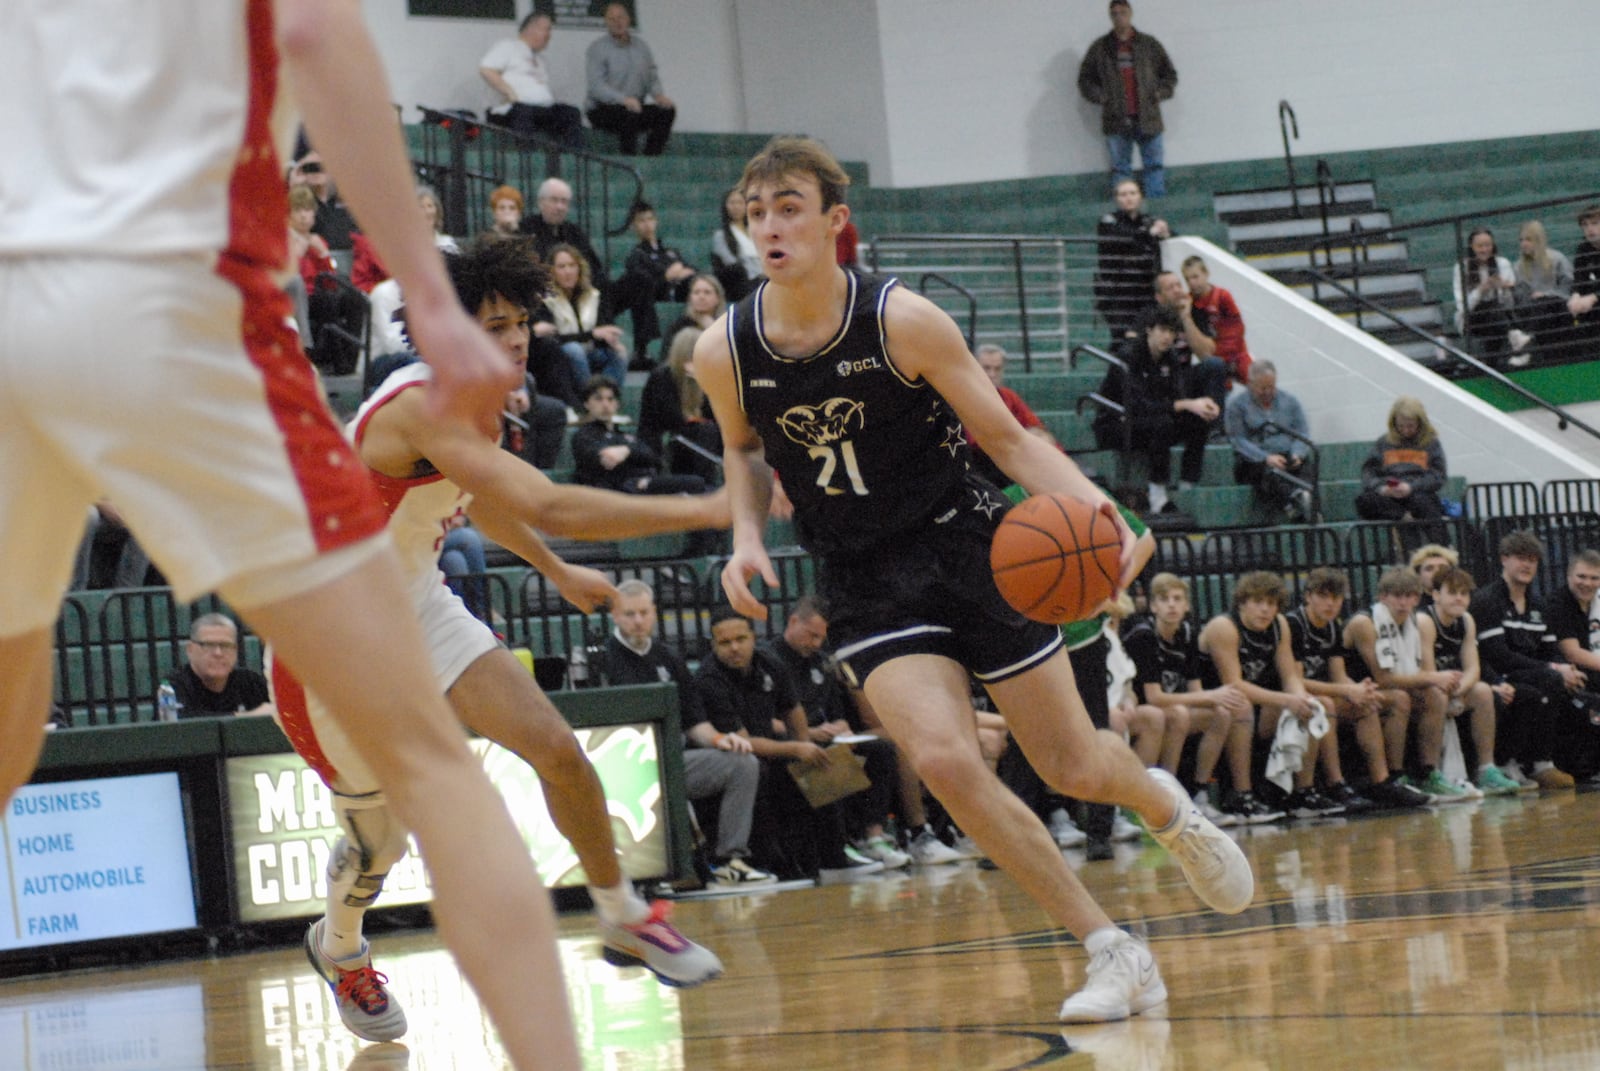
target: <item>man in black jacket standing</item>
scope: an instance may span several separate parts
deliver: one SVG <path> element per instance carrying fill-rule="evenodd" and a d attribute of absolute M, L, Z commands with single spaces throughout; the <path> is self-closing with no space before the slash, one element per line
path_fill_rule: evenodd
<path fill-rule="evenodd" d="M 1113 186 L 1132 175 L 1132 151 L 1135 144 L 1139 147 L 1145 194 L 1152 197 L 1165 196 L 1162 134 L 1164 130 L 1159 103 L 1172 97 L 1179 77 L 1160 41 L 1133 28 L 1131 4 L 1124 0 L 1112 0 L 1108 7 L 1113 29 L 1088 47 L 1076 80 L 1081 96 L 1102 109 L 1102 129 L 1111 159 Z"/>

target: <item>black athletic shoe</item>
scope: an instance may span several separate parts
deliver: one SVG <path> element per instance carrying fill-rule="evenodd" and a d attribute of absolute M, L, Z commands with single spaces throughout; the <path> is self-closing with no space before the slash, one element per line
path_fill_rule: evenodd
<path fill-rule="evenodd" d="M 1335 785 L 1329 786 L 1325 794 L 1329 800 L 1341 806 L 1344 814 L 1349 815 L 1364 813 L 1373 809 L 1375 804 L 1369 799 L 1350 787 L 1348 783 L 1342 781 Z"/>
<path fill-rule="evenodd" d="M 1111 842 L 1108 836 L 1091 834 L 1086 841 L 1085 850 L 1086 860 L 1091 862 L 1112 860 L 1114 856 Z"/>
<path fill-rule="evenodd" d="M 1392 808 L 1413 808 L 1426 806 L 1432 801 L 1430 796 L 1400 779 L 1400 775 L 1392 775 L 1387 781 L 1372 784 L 1368 790 L 1368 795 L 1377 805 Z"/>

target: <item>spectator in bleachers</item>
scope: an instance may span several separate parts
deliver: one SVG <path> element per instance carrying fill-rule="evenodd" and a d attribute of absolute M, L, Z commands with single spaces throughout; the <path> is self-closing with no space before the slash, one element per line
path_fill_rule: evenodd
<path fill-rule="evenodd" d="M 502 446 L 536 467 L 547 470 L 556 467 L 568 427 L 567 406 L 561 399 L 541 393 L 536 379 L 531 371 L 525 374 L 523 386 L 508 395 L 505 412 L 516 420 L 507 420 Z"/>
<path fill-rule="evenodd" d="M 443 253 L 459 253 L 459 246 L 455 238 L 444 232 L 444 216 L 442 203 L 436 190 L 431 186 L 420 183 L 417 187 L 418 202 L 434 236 L 435 246 Z"/>
<path fill-rule="evenodd" d="M 296 263 L 306 298 L 306 327 L 309 333 L 302 335 L 302 344 L 319 368 L 341 374 L 354 368 L 358 355 L 356 339 L 370 313 L 360 293 L 340 285 L 335 279 L 339 272 L 327 241 L 314 230 L 318 208 L 310 186 L 300 186 L 289 190 L 289 247 L 291 262 Z M 329 331 L 329 326 L 343 330 Z"/>
<path fill-rule="evenodd" d="M 1005 369 L 1007 354 L 1004 348 L 994 343 L 984 343 L 977 346 L 975 356 L 983 370 L 1000 395 L 1002 401 L 1021 426 L 1030 433 L 1059 448 L 1059 443 L 1029 406 L 1016 392 L 1005 385 Z M 963 428 L 963 434 L 972 451 L 972 467 L 1001 488 L 1011 482 L 982 450 L 968 429 Z"/>
<path fill-rule="evenodd" d="M 637 154 L 639 134 L 645 134 L 644 155 L 658 155 L 665 150 L 676 116 L 675 104 L 664 92 L 660 75 L 648 44 L 632 31 L 631 12 L 621 1 L 605 4 L 604 15 L 607 34 L 590 43 L 586 58 L 588 95 L 585 109 L 592 127 L 616 133 L 622 155 Z"/>
<path fill-rule="evenodd" d="M 1195 802 L 1207 816 L 1222 826 L 1235 824 L 1237 819 L 1218 810 L 1219 797 L 1214 774 L 1230 731 L 1237 723 L 1248 733 L 1253 719 L 1253 705 L 1236 686 L 1221 684 L 1209 689 L 1202 689 L 1198 631 L 1190 616 L 1190 598 L 1188 582 L 1170 573 L 1159 573 L 1149 582 L 1149 612 L 1132 618 L 1122 631 L 1122 644 L 1135 663 L 1140 700 L 1165 710 L 1170 731 L 1201 734 L 1194 762 Z M 1163 762 L 1163 768 L 1176 775 L 1178 769 Z"/>
<path fill-rule="evenodd" d="M 694 680 L 710 723 L 717 732 L 742 736 L 763 763 L 762 801 L 757 810 L 757 825 L 775 840 L 794 843 L 801 857 L 790 864 L 791 876 L 797 871 L 826 880 L 882 871 L 881 861 L 849 858 L 843 817 L 837 804 L 812 809 L 787 770 L 791 763 L 822 767 L 835 760 L 829 750 L 811 740 L 805 709 L 799 703 L 787 672 L 770 653 L 758 650 L 750 620 L 723 606 L 712 614 L 712 656 L 703 661 Z"/>
<path fill-rule="evenodd" d="M 219 613 L 208 613 L 196 618 L 191 624 L 186 650 L 186 661 L 164 682 L 172 685 L 180 706 L 179 719 L 240 715 L 271 715 L 273 710 L 266 678 L 259 672 L 239 665 L 239 634 L 237 626 L 231 618 Z"/>
<path fill-rule="evenodd" d="M 492 190 L 488 198 L 491 211 L 491 227 L 484 237 L 501 238 L 511 237 L 523 232 L 522 221 L 525 201 L 521 191 L 509 185 L 502 185 Z M 543 250 L 535 249 L 542 256 Z"/>
<path fill-rule="evenodd" d="M 1274 736 L 1279 718 L 1286 713 L 1303 721 L 1313 717 L 1313 709 L 1293 653 L 1289 629 L 1282 610 L 1286 592 L 1282 578 L 1271 572 L 1253 571 L 1240 576 L 1234 587 L 1232 611 L 1212 618 L 1201 630 L 1198 641 L 1203 685 L 1213 688 L 1229 685 L 1242 692 L 1255 708 L 1254 733 L 1249 722 L 1232 724 L 1225 748 L 1232 784 L 1218 808 L 1241 824 L 1259 824 L 1284 818 L 1284 812 L 1259 799 L 1253 789 L 1252 765 L 1257 738 L 1265 745 Z M 1314 763 L 1307 761 L 1301 771 L 1314 770 Z"/>
<path fill-rule="evenodd" d="M 1126 0 L 1112 0 L 1108 7 L 1113 30 L 1087 47 L 1078 72 L 1077 85 L 1082 98 L 1101 108 L 1101 127 L 1109 151 L 1113 184 L 1131 176 L 1133 146 L 1138 145 L 1147 190 L 1152 197 L 1164 196 L 1163 124 L 1159 102 L 1172 98 L 1179 77 L 1162 45 L 1153 36 L 1139 33 L 1133 26 L 1131 4 Z"/>
<path fill-rule="evenodd" d="M 1561 251 L 1549 249 L 1546 231 L 1541 221 L 1533 220 L 1523 224 L 1519 236 L 1520 256 L 1515 265 L 1516 281 L 1514 292 L 1516 325 L 1532 339 L 1546 343 L 1556 342 L 1570 332 L 1571 318 L 1567 303 L 1572 294 L 1573 270 L 1570 262 Z"/>
<path fill-rule="evenodd" d="M 710 247 L 713 271 L 723 287 L 728 302 L 735 303 L 744 297 L 764 276 L 758 253 L 747 229 L 745 192 L 735 185 L 725 193 L 721 206 L 721 225 L 712 235 Z"/>
<path fill-rule="evenodd" d="M 653 589 L 641 579 L 628 579 L 617 584 L 618 596 L 610 611 L 614 627 L 604 651 L 603 676 L 613 685 L 675 683 L 678 692 L 686 794 L 690 800 L 718 799 L 716 838 L 710 862 L 713 885 L 727 887 L 758 886 L 775 883 L 776 876 L 749 863 L 749 844 L 762 768 L 747 737 L 736 732 L 720 732 L 711 725 L 693 679 L 680 653 L 656 635 L 658 618 Z"/>
<path fill-rule="evenodd" d="M 1232 293 L 1211 283 L 1206 263 L 1196 254 L 1181 262 L 1182 277 L 1188 286 L 1194 309 L 1209 318 L 1215 343 L 1215 355 L 1225 363 L 1231 380 L 1243 384 L 1248 382 L 1252 359 L 1245 341 L 1245 325 Z"/>
<path fill-rule="evenodd" d="M 1468 768 L 1477 770 L 1471 786 L 1481 795 L 1515 795 L 1520 785 L 1496 767 L 1494 753 L 1497 732 L 1496 693 L 1483 677 L 1476 625 L 1468 609 L 1476 583 L 1471 574 L 1454 566 L 1435 575 L 1431 603 L 1416 616 L 1422 637 L 1425 670 L 1429 668 L 1430 652 L 1433 670 L 1458 676 L 1454 687 L 1447 692 L 1446 716 L 1457 720 L 1462 712 L 1469 712 L 1470 740 L 1463 736 L 1462 743 L 1471 747 L 1472 763 Z"/>
<path fill-rule="evenodd" d="M 836 240 L 836 260 L 842 267 L 856 267 L 859 263 L 859 232 L 853 220 L 847 219 Z"/>
<path fill-rule="evenodd" d="M 1282 511 L 1287 519 L 1311 521 L 1312 494 L 1300 481 L 1316 478 L 1308 467 L 1309 443 L 1286 432 L 1309 438 L 1309 425 L 1302 406 L 1296 396 L 1278 389 L 1275 363 L 1263 360 L 1252 366 L 1246 390 L 1233 393 L 1227 400 L 1224 423 L 1235 454 L 1234 481 L 1254 487 L 1262 499 Z"/>
<path fill-rule="evenodd" d="M 1112 345 L 1138 332 L 1140 315 L 1145 308 L 1161 265 L 1160 241 L 1172 233 L 1166 221 L 1143 212 L 1143 195 L 1137 180 L 1125 178 L 1115 183 L 1113 192 L 1116 207 L 1097 222 L 1097 269 L 1094 284 L 1095 306 L 1109 328 Z"/>
<path fill-rule="evenodd" d="M 552 265 L 556 247 L 563 245 L 569 246 L 578 251 L 587 265 L 590 283 L 605 300 L 609 298 L 610 280 L 606 266 L 583 227 L 569 219 L 572 208 L 572 191 L 570 185 L 560 178 L 552 177 L 541 182 L 536 197 L 536 211 L 522 217 L 519 229 L 533 239 L 534 250 L 546 265 Z"/>
<path fill-rule="evenodd" d="M 723 286 L 714 274 L 701 272 L 690 278 L 684 312 L 664 333 L 663 337 L 670 341 L 686 328 L 705 330 L 727 310 L 727 300 Z"/>
<path fill-rule="evenodd" d="M 690 326 L 677 331 L 671 338 L 664 360 L 647 378 L 641 397 L 637 434 L 640 441 L 665 460 L 671 473 L 699 476 L 708 486 L 719 482 L 720 466 L 718 462 L 672 440 L 669 436 L 680 436 L 719 459 L 722 449 L 721 435 L 703 391 L 692 375 L 693 348 L 701 333 L 699 328 Z"/>
<path fill-rule="evenodd" d="M 486 623 L 491 623 L 491 613 L 487 585 L 483 577 L 487 567 L 484 543 L 481 536 L 464 514 L 459 513 L 447 520 L 448 529 L 441 542 L 438 565 L 447 585 L 461 600 L 473 616 Z"/>
<path fill-rule="evenodd" d="M 589 263 L 577 247 L 561 244 L 550 249 L 547 258 L 552 286 L 544 302 L 552 317 L 552 322 L 535 324 L 536 336 L 557 340 L 567 358 L 574 383 L 587 383 L 592 375 L 603 375 L 621 383 L 627 371 L 622 332 L 606 314 L 605 303 L 589 272 Z"/>
<path fill-rule="evenodd" d="M 1435 670 L 1432 647 L 1424 642 L 1416 611 L 1423 590 L 1419 577 L 1407 567 L 1391 567 L 1381 575 L 1377 589 L 1377 603 L 1351 616 L 1344 633 L 1344 643 L 1356 665 L 1354 677 L 1374 679 L 1397 717 L 1403 710 L 1415 728 L 1420 767 L 1414 782 L 1406 773 L 1406 737 L 1392 721 L 1386 735 L 1388 767 L 1437 803 L 1464 800 L 1468 795 L 1438 769 L 1449 697 L 1461 679 L 1460 673 Z"/>
<path fill-rule="evenodd" d="M 329 249 L 341 251 L 352 249 L 352 236 L 358 229 L 354 219 L 339 196 L 333 179 L 323 168 L 320 154 L 312 150 L 299 159 L 292 167 L 289 183 L 291 187 L 303 185 L 310 189 L 317 199 L 315 220 L 313 231 L 324 239 Z"/>
<path fill-rule="evenodd" d="M 1492 232 L 1485 227 L 1471 232 L 1468 239 L 1469 255 L 1456 266 L 1453 278 L 1453 291 L 1456 308 L 1456 327 L 1471 341 L 1477 343 L 1485 357 L 1496 361 L 1511 353 L 1510 363 L 1514 367 L 1526 365 L 1529 359 L 1525 351 L 1531 338 L 1515 327 L 1513 316 L 1515 301 L 1516 276 L 1511 263 L 1499 254 Z"/>
<path fill-rule="evenodd" d="M 581 149 L 583 145 L 582 115 L 577 107 L 556 101 L 542 53 L 549 44 L 554 22 L 553 14 L 535 10 L 523 19 L 516 37 L 503 39 L 492 45 L 480 62 L 479 75 L 503 99 L 489 109 L 489 114 L 523 135 L 543 135 L 568 148 Z"/>
<path fill-rule="evenodd" d="M 1148 311 L 1138 337 L 1119 343 L 1114 352 L 1126 365 L 1126 371 L 1114 365 L 1109 368 L 1099 393 L 1125 407 L 1123 415 L 1103 409 L 1094 422 L 1097 444 L 1103 449 L 1122 449 L 1125 422 L 1130 448 L 1147 456 L 1149 469 L 1149 510 L 1164 513 L 1177 507 L 1167 498 L 1171 471 L 1170 449 L 1177 444 L 1184 448 L 1180 472 L 1181 486 L 1188 490 L 1201 479 L 1205 446 L 1213 423 L 1222 415 L 1221 406 L 1206 394 L 1193 366 L 1173 355 L 1174 342 L 1184 327 L 1176 310 L 1159 306 Z"/>
<path fill-rule="evenodd" d="M 623 274 L 617 283 L 615 305 L 631 312 L 633 333 L 633 367 L 643 369 L 654 367 L 647 353 L 647 346 L 662 335 L 655 305 L 658 301 L 685 302 L 697 269 L 685 262 L 678 250 L 661 242 L 658 236 L 659 221 L 654 208 L 648 201 L 637 201 L 630 209 L 629 223 L 639 241 L 627 257 Z"/>
<path fill-rule="evenodd" d="M 1385 730 L 1397 731 L 1403 750 L 1408 714 L 1387 703 L 1385 695 L 1371 677 L 1354 682 L 1348 673 L 1342 612 L 1349 589 L 1348 578 L 1336 569 L 1322 567 L 1312 570 L 1304 580 L 1302 604 L 1286 615 L 1294 652 L 1308 693 L 1322 702 L 1335 727 L 1330 744 L 1319 751 L 1327 781 L 1325 795 L 1349 814 L 1370 809 L 1376 802 L 1388 806 L 1420 806 L 1428 803 L 1428 796 L 1390 777 Z M 1369 785 L 1364 795 L 1351 788 L 1344 778 L 1337 740 L 1340 730 L 1349 730 L 1366 762 Z"/>
<path fill-rule="evenodd" d="M 597 374 L 586 382 L 583 400 L 589 419 L 572 435 L 571 448 L 576 468 L 574 482 L 636 494 L 697 494 L 705 490 L 704 481 L 696 477 L 660 473 L 660 458 L 635 434 L 619 429 L 616 424 L 620 388 L 613 378 Z"/>
<path fill-rule="evenodd" d="M 1440 496 L 1448 475 L 1444 450 L 1420 400 L 1403 395 L 1394 401 L 1388 415 L 1386 433 L 1379 438 L 1363 463 L 1361 475 L 1362 489 L 1355 501 L 1357 513 L 1362 519 L 1397 521 L 1406 519 L 1437 522 L 1444 513 Z M 1432 537 L 1434 542 L 1444 543 L 1447 535 L 1440 527 Z"/>
<path fill-rule="evenodd" d="M 1600 262 L 1600 204 L 1591 204 L 1582 209 L 1577 218 L 1584 239 L 1578 246 L 1572 259 L 1573 275 L 1573 291 L 1567 307 L 1580 326 L 1591 333 L 1600 328 Z"/>
<path fill-rule="evenodd" d="M 92 588 L 123 588 L 144 586 L 151 569 L 150 558 L 129 530 L 120 513 L 106 498 L 89 507 L 87 524 L 76 558 L 70 590 L 82 590 Z"/>
<path fill-rule="evenodd" d="M 810 741 L 825 747 L 832 745 L 836 739 L 861 733 L 860 717 L 834 657 L 826 647 L 828 624 L 826 606 L 818 596 L 804 595 L 795 602 L 780 636 L 760 646 L 788 671 L 796 698 L 806 713 Z M 895 745 L 885 737 L 849 743 L 849 747 L 862 757 L 872 787 L 843 801 L 851 838 L 858 853 L 882 863 L 886 869 L 898 869 L 911 863 L 911 856 L 899 850 L 885 828 L 897 794 L 898 755 Z"/>
<path fill-rule="evenodd" d="M 1154 296 L 1157 306 L 1171 309 L 1178 314 L 1182 328 L 1174 342 L 1173 351 L 1175 357 L 1194 366 L 1193 374 L 1204 393 L 1215 401 L 1220 411 L 1226 400 L 1229 389 L 1229 374 L 1227 366 L 1216 355 L 1215 329 L 1207 312 L 1196 307 L 1183 277 L 1175 272 L 1159 272 L 1153 284 Z"/>

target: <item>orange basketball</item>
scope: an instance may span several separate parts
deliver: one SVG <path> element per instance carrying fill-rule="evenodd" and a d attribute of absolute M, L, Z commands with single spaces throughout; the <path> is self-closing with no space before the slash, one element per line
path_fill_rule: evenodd
<path fill-rule="evenodd" d="M 989 561 L 998 590 L 1010 605 L 1032 620 L 1061 625 L 1091 617 L 1099 606 L 1115 593 L 1120 572 L 1121 541 L 1116 523 L 1097 508 L 1070 495 L 1042 494 L 1030 497 L 1007 512 L 993 536 Z"/>

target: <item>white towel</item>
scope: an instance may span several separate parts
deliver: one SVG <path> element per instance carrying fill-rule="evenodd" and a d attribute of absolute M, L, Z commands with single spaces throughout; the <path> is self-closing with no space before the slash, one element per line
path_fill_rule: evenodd
<path fill-rule="evenodd" d="M 1313 741 L 1320 741 L 1330 729 L 1324 706 L 1318 701 L 1312 698 L 1313 715 L 1303 723 L 1296 717 L 1285 711 L 1280 717 L 1266 768 L 1266 778 L 1287 793 L 1293 791 L 1293 775 L 1302 769 L 1306 750 Z"/>
<path fill-rule="evenodd" d="M 1420 669 L 1420 633 L 1416 624 L 1414 613 L 1408 616 L 1403 625 L 1397 623 L 1386 604 L 1378 602 L 1370 610 L 1376 629 L 1375 653 L 1380 667 L 1401 675 L 1415 674 Z"/>

